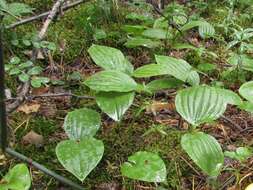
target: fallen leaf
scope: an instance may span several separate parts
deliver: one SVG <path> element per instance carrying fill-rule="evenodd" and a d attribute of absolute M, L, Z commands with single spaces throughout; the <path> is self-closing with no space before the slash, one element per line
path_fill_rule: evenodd
<path fill-rule="evenodd" d="M 175 109 L 175 104 L 173 103 L 161 102 L 157 101 L 153 101 L 152 104 L 151 104 L 147 106 L 146 107 L 146 112 L 149 113 L 153 113 L 151 114 L 156 115 L 156 113 L 163 111 L 163 110 L 168 111 L 174 111 Z"/>
<path fill-rule="evenodd" d="M 41 50 L 39 50 L 37 54 L 37 59 L 40 60 L 44 60 L 45 58 Z M 31 58 L 32 58 L 33 52 L 31 51 L 24 51 L 24 54 Z"/>
<path fill-rule="evenodd" d="M 19 112 L 24 112 L 26 114 L 34 113 L 38 112 L 39 108 L 40 108 L 40 104 L 36 103 L 32 103 L 28 104 L 24 104 L 20 106 L 19 107 L 17 110 Z"/>
<path fill-rule="evenodd" d="M 12 98 L 11 90 L 9 89 L 5 89 L 5 95 L 6 99 L 8 99 Z"/>
<path fill-rule="evenodd" d="M 22 139 L 23 144 L 29 144 L 37 146 L 35 147 L 39 147 L 43 146 L 43 142 L 44 140 L 43 136 L 38 134 L 32 130 L 30 132 L 25 135 Z"/>
<path fill-rule="evenodd" d="M 32 89 L 32 94 L 36 96 L 44 94 L 48 92 L 49 91 L 49 87 L 39 87 L 41 88 L 36 88 Z"/>
<path fill-rule="evenodd" d="M 120 185 L 118 183 L 112 182 L 110 183 L 103 183 L 97 186 L 96 185 L 96 190 L 121 190 Z"/>

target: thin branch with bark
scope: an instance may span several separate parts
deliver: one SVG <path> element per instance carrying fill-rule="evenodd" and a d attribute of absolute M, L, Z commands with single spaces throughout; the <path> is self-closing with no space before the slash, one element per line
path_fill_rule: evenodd
<path fill-rule="evenodd" d="M 15 23 L 9 25 L 4 28 L 8 29 L 11 29 L 19 26 L 22 25 L 32 22 L 36 20 L 41 19 L 48 16 L 49 15 L 51 11 L 47 11 L 47 12 L 42 13 L 38 15 L 27 18 L 26 18 Z M 85 2 L 85 0 L 78 0 L 74 2 L 69 4 L 63 5 L 61 9 L 64 11 L 68 10 L 69 9 L 79 5 L 80 4 Z M 57 11 L 57 15 L 59 12 L 60 11 Z"/>

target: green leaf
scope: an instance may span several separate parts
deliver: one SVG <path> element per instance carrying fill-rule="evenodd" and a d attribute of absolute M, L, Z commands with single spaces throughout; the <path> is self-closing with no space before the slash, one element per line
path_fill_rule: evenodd
<path fill-rule="evenodd" d="M 25 62 L 21 64 L 20 63 L 18 67 L 21 69 L 27 68 L 32 66 L 33 64 L 33 62 L 32 61 L 29 61 Z"/>
<path fill-rule="evenodd" d="M 253 81 L 249 81 L 251 82 L 247 82 L 242 85 L 239 90 L 240 95 L 244 98 L 252 103 L 253 103 Z"/>
<path fill-rule="evenodd" d="M 207 134 L 200 132 L 196 132 L 194 133 L 184 134 L 181 140 L 181 145 L 184 150 L 194 162 L 197 165 L 203 170 L 203 172 L 212 177 L 217 177 L 219 174 L 222 168 L 224 161 L 224 156 L 221 148 L 220 145 L 215 138 Z"/>
<path fill-rule="evenodd" d="M 253 113 L 253 103 L 246 101 L 245 101 L 240 105 L 238 106 L 239 108 L 248 112 Z"/>
<path fill-rule="evenodd" d="M 212 71 L 216 69 L 216 65 L 214 64 L 206 63 L 202 63 L 197 66 L 197 67 L 200 71 L 205 72 Z"/>
<path fill-rule="evenodd" d="M 48 83 L 50 80 L 49 78 L 45 77 L 36 77 L 31 80 L 31 84 L 34 88 L 38 88 L 42 86 L 44 83 L 44 85 Z"/>
<path fill-rule="evenodd" d="M 120 50 L 113 48 L 110 47 L 97 45 L 93 44 L 88 50 L 89 53 L 94 62 L 99 66 L 100 66 L 106 70 L 113 70 L 120 71 L 125 73 L 130 74 L 133 72 L 133 67 L 131 63 L 126 59 Z"/>
<path fill-rule="evenodd" d="M 243 54 L 244 55 L 232 54 L 228 60 L 228 63 L 235 66 L 239 66 L 244 70 L 250 71 L 253 72 L 253 60 L 250 56 Z"/>
<path fill-rule="evenodd" d="M 187 121 L 194 126 L 197 126 L 201 124 L 206 122 L 210 122 L 215 120 L 218 118 L 225 112 L 227 104 L 222 95 L 220 89 L 214 87 L 204 86 L 196 86 L 194 87 L 187 88 L 183 90 L 182 90 L 177 93 L 175 102 L 178 113 Z"/>
<path fill-rule="evenodd" d="M 133 12 L 127 15 L 126 16 L 127 19 L 136 20 L 149 22 L 153 20 L 151 13 L 150 15 L 140 14 Z"/>
<path fill-rule="evenodd" d="M 136 38 L 131 38 L 127 40 L 127 41 L 124 45 L 129 48 L 133 48 L 143 46 L 141 47 L 151 48 L 155 48 L 160 46 L 161 45 L 160 42 L 151 40 L 152 39 L 148 39 L 140 37 L 134 37 Z"/>
<path fill-rule="evenodd" d="M 149 38 L 160 39 L 165 39 L 171 37 L 171 36 L 166 30 L 155 28 L 150 28 L 146 30 L 141 34 L 144 36 Z"/>
<path fill-rule="evenodd" d="M 24 73 L 23 73 L 18 76 L 18 77 L 21 82 L 25 82 L 29 81 L 30 76 L 28 74 Z"/>
<path fill-rule="evenodd" d="M 9 75 L 16 75 L 22 72 L 21 71 L 19 68 L 15 67 L 16 68 L 12 68 L 9 73 Z"/>
<path fill-rule="evenodd" d="M 124 25 L 122 28 L 122 30 L 130 34 L 139 35 L 143 34 L 142 33 L 146 28 L 145 26 L 139 25 Z"/>
<path fill-rule="evenodd" d="M 166 179 L 166 167 L 162 159 L 156 154 L 148 152 L 143 151 L 139 151 L 133 155 L 128 158 L 128 162 L 125 162 L 121 167 L 121 171 L 122 175 L 132 179 L 134 179 L 149 182 L 164 182 Z"/>
<path fill-rule="evenodd" d="M 102 158 L 104 151 L 104 147 L 103 142 L 94 138 L 90 137 L 91 138 L 86 138 L 79 141 L 71 140 L 66 140 L 59 143 L 58 144 L 56 148 L 56 153 L 57 157 L 62 165 L 64 166 L 64 168 L 75 176 L 81 181 L 85 181 L 84 180 L 91 171 L 95 168 Z"/>
<path fill-rule="evenodd" d="M 228 104 L 235 105 L 241 105 L 243 102 L 239 95 L 234 92 L 230 90 L 224 89 L 220 89 L 221 92 L 219 93 L 224 97 L 224 101 Z"/>
<path fill-rule="evenodd" d="M 19 64 L 21 60 L 20 59 L 19 57 L 12 57 L 10 60 L 10 64 L 15 64 L 13 65 Z"/>
<path fill-rule="evenodd" d="M 165 79 L 160 79 L 154 80 L 147 84 L 146 87 L 149 91 L 154 92 L 161 90 L 166 89 L 176 88 L 182 85 L 182 82 L 180 80 L 172 78 L 163 78 Z"/>
<path fill-rule="evenodd" d="M 190 64 L 185 61 L 181 59 L 177 59 L 172 57 L 166 56 L 156 55 L 155 57 L 157 63 L 163 65 L 168 74 L 173 76 L 176 78 L 185 82 L 189 82 L 192 85 L 198 85 L 200 81 L 198 73 L 195 71 L 193 69 Z"/>
<path fill-rule="evenodd" d="M 107 36 L 106 32 L 102 29 L 96 29 L 94 35 L 93 33 L 93 38 L 96 40 L 101 40 L 106 38 Z"/>
<path fill-rule="evenodd" d="M 1 180 L 0 187 L 1 190 L 29 190 L 31 185 L 31 179 L 29 171 L 26 165 L 24 164 L 18 164 L 11 169 L 9 171 Z"/>
<path fill-rule="evenodd" d="M 245 160 L 253 155 L 252 149 L 251 149 L 247 147 L 239 147 L 235 150 L 237 151 L 226 151 L 225 150 L 224 155 L 233 159 L 239 160 L 241 162 L 245 161 Z"/>
<path fill-rule="evenodd" d="M 27 74 L 30 75 L 36 75 L 40 74 L 43 70 L 40 66 L 36 66 L 34 67 L 30 69 L 29 69 Z"/>
<path fill-rule="evenodd" d="M 14 15 L 17 16 L 22 16 L 22 14 L 32 13 L 33 9 L 28 5 L 23 3 L 12 3 L 8 5 L 8 11 Z"/>
<path fill-rule="evenodd" d="M 96 95 L 96 101 L 101 110 L 106 113 L 109 117 L 116 121 L 120 121 L 122 118 L 122 117 L 124 114 L 132 104 L 134 99 L 135 93 L 133 92 L 124 93 L 110 92 L 101 92 L 97 94 Z"/>
<path fill-rule="evenodd" d="M 135 90 L 137 86 L 137 84 L 131 77 L 126 74 L 119 71 L 102 71 L 95 74 L 86 80 L 84 83 L 86 85 L 90 88 L 97 91 L 103 91 L 107 92 L 111 91 L 120 92 L 127 92 Z"/>
<path fill-rule="evenodd" d="M 163 75 L 167 74 L 167 71 L 165 67 L 161 64 L 147 64 L 149 65 L 145 65 L 138 68 L 134 71 L 133 76 L 137 78 L 149 77 Z"/>
<path fill-rule="evenodd" d="M 193 28 L 198 27 L 204 24 L 206 21 L 191 21 L 189 22 L 183 26 L 182 26 L 180 30 L 183 32 Z"/>
<path fill-rule="evenodd" d="M 214 28 L 210 23 L 206 22 L 204 22 L 204 23 L 200 25 L 198 29 L 199 31 L 200 36 L 204 39 L 211 37 L 213 37 L 215 33 L 215 29 Z"/>
<path fill-rule="evenodd" d="M 71 112 L 69 112 L 65 118 L 64 123 L 64 129 L 69 138 L 74 140 L 78 140 L 82 139 L 86 137 L 90 137 L 94 136 L 100 127 L 101 123 L 101 119 L 99 113 L 93 110 L 85 108 L 81 108 L 83 109 L 77 109 Z"/>

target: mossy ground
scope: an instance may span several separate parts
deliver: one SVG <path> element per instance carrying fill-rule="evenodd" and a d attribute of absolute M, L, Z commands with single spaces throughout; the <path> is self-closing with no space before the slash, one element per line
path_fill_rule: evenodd
<path fill-rule="evenodd" d="M 122 177 L 120 171 L 120 165 L 131 155 L 135 152 L 141 150 L 145 150 L 158 153 L 166 163 L 168 172 L 167 181 L 167 185 L 163 185 L 168 189 L 182 189 L 184 185 L 181 179 L 194 180 L 194 168 L 188 161 L 180 146 L 180 138 L 183 133 L 177 129 L 170 126 L 165 126 L 166 136 L 156 132 L 144 135 L 152 126 L 157 124 L 152 115 L 143 112 L 136 117 L 134 113 L 138 112 L 138 107 L 133 106 L 123 120 L 119 123 L 114 123 L 103 114 L 103 124 L 101 129 L 97 135 L 97 138 L 103 140 L 105 147 L 105 152 L 102 160 L 99 164 L 89 175 L 84 181 L 83 186 L 87 189 L 94 189 L 101 184 L 115 182 L 123 185 L 126 190 L 131 190 L 138 189 L 139 182 Z M 124 22 L 123 16 L 125 9 L 122 9 L 120 15 L 107 15 L 101 8 L 96 6 L 92 2 L 85 5 L 81 5 L 74 9 L 65 12 L 63 17 L 54 21 L 48 31 L 46 40 L 51 41 L 57 44 L 64 40 L 66 44 L 66 48 L 64 52 L 64 62 L 65 66 L 70 65 L 77 59 L 85 59 L 84 65 L 91 63 L 86 53 L 89 46 L 93 43 L 99 43 L 123 49 L 130 58 L 134 60 L 132 62 L 136 67 L 146 62 L 148 57 L 152 57 L 154 52 L 142 49 L 134 50 L 128 50 L 122 47 L 121 38 L 121 34 L 118 30 Z M 9 118 L 9 125 L 15 133 L 15 138 L 11 138 L 12 145 L 16 150 L 62 175 L 78 183 L 80 182 L 72 175 L 63 169 L 56 157 L 55 148 L 58 142 L 65 138 L 64 132 L 62 126 L 64 115 L 60 110 L 52 117 L 48 117 L 38 113 L 27 115 L 20 113 L 14 113 Z M 53 179 L 36 170 L 32 169 L 33 179 L 33 189 L 50 189 L 54 190 L 60 187 L 59 183 Z M 31 130 L 33 130 L 39 134 L 43 135 L 45 144 L 41 147 L 37 147 L 33 145 L 27 145 L 22 143 L 22 137 Z M 40 21 L 18 27 L 15 31 L 20 38 L 27 33 L 37 31 L 41 26 Z M 52 4 L 51 0 L 44 1 L 40 3 L 35 0 L 26 0 L 25 2 L 30 4 L 36 8 L 35 12 L 43 11 L 50 9 Z M 103 28 L 105 31 L 113 33 L 112 37 L 103 41 L 97 42 L 93 40 L 94 29 L 98 29 Z M 69 110 L 78 107 L 91 107 L 99 111 L 95 105 L 94 101 L 80 100 L 72 99 L 71 104 L 68 108 Z M 75 86 L 69 82 L 64 87 L 70 88 L 77 94 L 83 95 L 88 93 L 86 88 L 79 83 Z M 187 58 L 190 63 L 197 64 L 201 61 L 199 56 L 194 53 L 189 53 Z M 8 77 L 6 83 L 9 88 L 15 91 L 18 86 L 18 82 Z M 134 104 L 142 106 L 146 100 L 150 102 L 150 98 L 143 95 L 141 99 L 137 98 Z M 61 54 L 58 49 L 53 55 L 56 62 L 60 62 Z M 19 162 L 18 160 L 11 159 L 7 162 L 10 167 Z M 1 167 L 0 176 L 7 172 L 8 167 Z M 48 63 L 46 59 L 39 63 L 46 67 Z M 20 55 L 24 52 L 18 49 L 13 52 Z M 155 187 L 156 184 L 151 184 L 145 183 L 141 185 Z M 223 20 L 218 15 L 211 20 Z M 249 22 L 246 18 L 245 25 Z M 218 47 L 224 50 L 225 47 Z M 168 52 L 158 52 L 166 54 Z M 70 74 L 66 71 L 65 75 Z M 66 109 L 62 106 L 61 110 Z M 219 49 L 215 49 L 220 53 Z M 227 80 L 228 84 L 231 80 Z"/>

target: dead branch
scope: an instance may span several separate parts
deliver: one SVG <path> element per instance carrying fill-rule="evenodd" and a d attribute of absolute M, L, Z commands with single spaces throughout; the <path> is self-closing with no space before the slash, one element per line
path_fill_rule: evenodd
<path fill-rule="evenodd" d="M 5 27 L 7 29 L 11 29 L 21 25 L 23 25 L 27 23 L 32 22 L 36 20 L 41 19 L 49 15 L 51 11 L 47 11 L 47 12 L 39 14 L 39 15 L 34 16 L 24 19 L 12 24 Z M 79 5 L 80 4 L 86 1 L 84 0 L 78 0 L 74 2 L 69 4 L 65 5 L 62 6 L 62 10 L 65 11 Z M 57 15 L 59 11 L 57 9 Z"/>
<path fill-rule="evenodd" d="M 57 0 L 53 7 L 52 8 L 40 31 L 38 35 L 39 40 L 41 40 L 45 37 L 46 33 L 47 30 L 54 17 L 55 17 L 60 7 L 65 0 Z M 10 113 L 14 111 L 20 104 L 24 102 L 27 94 L 28 94 L 30 87 L 30 81 L 27 82 L 23 84 L 20 92 L 18 95 L 16 100 L 12 103 L 8 105 L 7 105 L 6 109 L 7 113 Z M 35 61 L 37 57 L 37 49 L 34 49 L 32 58 L 32 61 Z"/>

